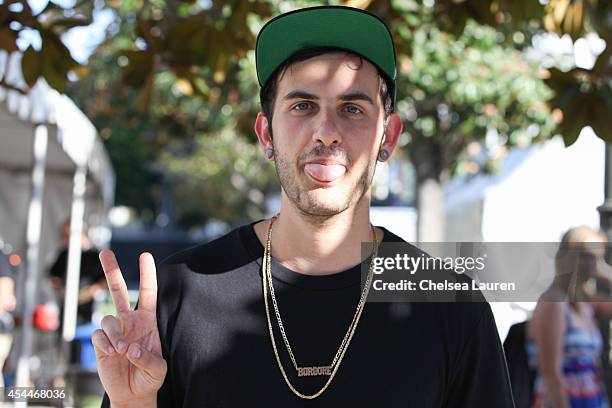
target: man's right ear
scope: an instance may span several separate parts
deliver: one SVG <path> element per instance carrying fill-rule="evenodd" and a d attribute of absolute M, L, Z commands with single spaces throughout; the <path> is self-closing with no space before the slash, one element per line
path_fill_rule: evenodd
<path fill-rule="evenodd" d="M 271 159 L 273 158 L 273 154 L 269 154 L 271 150 L 273 153 L 273 145 L 268 118 L 261 112 L 259 112 L 255 120 L 254 129 L 257 135 L 263 153 L 266 158 Z"/>

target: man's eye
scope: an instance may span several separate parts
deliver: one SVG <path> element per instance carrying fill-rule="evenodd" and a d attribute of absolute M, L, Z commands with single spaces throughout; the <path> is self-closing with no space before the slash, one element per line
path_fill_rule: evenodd
<path fill-rule="evenodd" d="M 362 113 L 361 109 L 356 106 L 352 105 L 350 105 L 345 108 L 347 112 L 351 113 L 352 114 L 358 114 Z"/>
<path fill-rule="evenodd" d="M 310 108 L 311 107 L 310 103 L 304 102 L 300 103 L 299 103 L 294 106 L 294 109 L 300 111 L 306 110 Z"/>

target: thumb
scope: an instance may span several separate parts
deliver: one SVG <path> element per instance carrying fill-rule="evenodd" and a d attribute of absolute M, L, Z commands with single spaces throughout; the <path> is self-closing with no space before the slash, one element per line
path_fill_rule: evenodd
<path fill-rule="evenodd" d="M 162 383 L 165 378 L 167 370 L 167 362 L 160 356 L 135 343 L 131 343 L 125 355 L 132 364 L 141 369 L 154 380 Z"/>

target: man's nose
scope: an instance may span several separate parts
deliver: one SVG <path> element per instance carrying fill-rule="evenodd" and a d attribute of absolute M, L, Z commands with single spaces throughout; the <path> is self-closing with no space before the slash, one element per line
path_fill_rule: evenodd
<path fill-rule="evenodd" d="M 321 111 L 316 127 L 313 133 L 313 141 L 322 143 L 327 146 L 334 144 L 339 145 L 342 141 L 342 137 L 337 125 L 334 113 Z"/>

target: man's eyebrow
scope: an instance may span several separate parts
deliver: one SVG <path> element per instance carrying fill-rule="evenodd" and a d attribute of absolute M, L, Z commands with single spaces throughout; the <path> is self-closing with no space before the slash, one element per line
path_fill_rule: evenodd
<path fill-rule="evenodd" d="M 374 105 L 374 102 L 370 96 L 363 92 L 353 92 L 351 93 L 343 94 L 338 98 L 342 101 L 352 101 L 361 100 L 369 103 Z M 300 99 L 316 100 L 320 99 L 318 96 L 305 91 L 297 90 L 289 93 L 283 97 L 283 100 Z"/>
<path fill-rule="evenodd" d="M 374 102 L 370 96 L 363 92 L 352 92 L 354 93 L 350 93 L 342 95 L 341 95 L 339 99 L 343 101 L 352 101 L 361 100 L 369 103 L 373 105 L 374 105 Z"/>
<path fill-rule="evenodd" d="M 305 99 L 316 100 L 320 99 L 319 97 L 313 94 L 307 92 L 305 91 L 297 90 L 289 93 L 283 97 L 283 100 L 300 99 Z"/>

